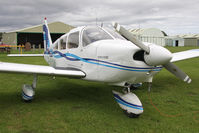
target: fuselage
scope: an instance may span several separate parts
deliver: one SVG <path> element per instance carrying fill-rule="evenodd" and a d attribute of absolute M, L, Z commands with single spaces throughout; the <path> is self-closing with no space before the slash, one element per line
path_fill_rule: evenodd
<path fill-rule="evenodd" d="M 77 69 L 82 71 L 87 75 L 83 79 L 87 80 L 103 82 L 123 86 L 126 82 L 131 84 L 151 81 L 153 76 L 163 68 L 161 67 L 156 67 L 147 65 L 143 60 L 141 56 L 143 56 L 143 51 L 135 45 L 122 37 L 114 31 L 107 30 L 100 27 L 80 27 L 72 30 L 68 33 L 64 35 L 54 42 L 52 46 L 50 46 L 49 50 L 45 52 L 45 58 L 49 65 L 56 68 L 63 69 Z"/>

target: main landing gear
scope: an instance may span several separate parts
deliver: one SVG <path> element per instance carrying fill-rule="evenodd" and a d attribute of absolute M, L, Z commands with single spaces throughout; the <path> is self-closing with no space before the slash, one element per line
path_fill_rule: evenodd
<path fill-rule="evenodd" d="M 35 74 L 32 75 L 34 76 L 32 85 L 24 84 L 22 87 L 22 99 L 26 102 L 31 102 L 33 100 L 35 93 L 34 89 L 36 88 L 37 79 L 37 75 Z"/>
<path fill-rule="evenodd" d="M 114 97 L 117 102 L 122 109 L 123 109 L 125 114 L 129 117 L 132 118 L 136 118 L 140 116 L 140 114 L 144 113 L 143 112 L 143 109 L 141 101 L 139 99 L 134 93 L 130 92 L 131 88 L 130 89 L 131 85 L 127 85 L 127 87 L 126 85 L 123 92 L 124 92 L 123 94 L 116 91 L 113 91 Z"/>

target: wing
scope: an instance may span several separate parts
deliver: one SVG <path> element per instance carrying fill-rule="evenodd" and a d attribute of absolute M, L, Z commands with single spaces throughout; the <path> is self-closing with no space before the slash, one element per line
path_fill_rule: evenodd
<path fill-rule="evenodd" d="M 0 71 L 3 72 L 21 73 L 23 73 L 37 74 L 48 75 L 53 75 L 64 76 L 73 77 L 77 77 L 81 78 L 86 76 L 85 73 L 79 70 L 69 70 L 57 69 L 49 66 L 35 65 L 22 64 L 14 63 L 10 63 L 0 62 Z"/>
<path fill-rule="evenodd" d="M 188 59 L 196 57 L 199 57 L 199 49 L 194 49 L 190 50 L 180 52 L 174 53 L 173 52 L 173 57 L 171 61 L 171 62 L 175 62 Z"/>
<path fill-rule="evenodd" d="M 7 56 L 21 57 L 31 57 L 40 56 L 44 56 L 44 54 L 8 54 Z"/>

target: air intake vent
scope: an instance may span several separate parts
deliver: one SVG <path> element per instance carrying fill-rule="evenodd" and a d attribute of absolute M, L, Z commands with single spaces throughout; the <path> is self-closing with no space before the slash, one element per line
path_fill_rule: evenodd
<path fill-rule="evenodd" d="M 145 51 L 142 50 L 138 51 L 133 55 L 133 59 L 139 61 L 144 61 L 144 52 Z"/>

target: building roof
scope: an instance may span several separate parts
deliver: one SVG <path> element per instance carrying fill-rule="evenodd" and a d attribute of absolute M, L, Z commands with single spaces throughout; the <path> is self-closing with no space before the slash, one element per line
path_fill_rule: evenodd
<path fill-rule="evenodd" d="M 53 23 L 49 23 L 48 26 L 51 34 L 52 33 L 66 33 L 70 31 L 70 30 L 74 28 L 73 26 L 66 24 L 62 22 L 51 22 Z M 22 29 L 21 29 L 14 31 L 8 33 L 11 33 L 15 32 L 18 33 L 43 33 L 43 24 L 39 24 L 41 25 L 37 25 L 35 26 L 29 27 Z"/>
<path fill-rule="evenodd" d="M 164 37 L 168 35 L 163 31 L 160 30 L 156 28 L 148 28 L 146 29 L 130 29 L 129 31 L 134 34 L 136 35 L 147 36 L 160 37 Z"/>
<path fill-rule="evenodd" d="M 181 35 L 177 35 L 178 37 L 185 38 L 199 38 L 199 34 L 185 34 Z"/>

